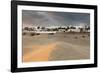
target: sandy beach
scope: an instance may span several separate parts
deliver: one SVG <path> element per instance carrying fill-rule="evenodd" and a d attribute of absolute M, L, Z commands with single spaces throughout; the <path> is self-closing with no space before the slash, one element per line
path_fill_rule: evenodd
<path fill-rule="evenodd" d="M 22 56 L 23 58 L 23 62 L 31 62 L 46 61 L 54 61 L 58 60 L 56 61 L 63 60 L 74 60 L 85 59 L 89 59 L 90 57 L 90 38 L 89 33 L 56 33 L 54 34 L 41 34 L 32 36 L 28 34 L 25 34 L 22 38 L 23 44 L 22 42 L 23 46 L 23 50 L 22 48 L 23 52 Z"/>

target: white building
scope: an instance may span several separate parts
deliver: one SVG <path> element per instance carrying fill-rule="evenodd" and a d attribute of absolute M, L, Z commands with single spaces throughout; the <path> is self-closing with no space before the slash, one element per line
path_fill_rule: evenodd
<path fill-rule="evenodd" d="M 80 29 L 68 29 L 67 33 L 68 32 L 80 32 Z"/>

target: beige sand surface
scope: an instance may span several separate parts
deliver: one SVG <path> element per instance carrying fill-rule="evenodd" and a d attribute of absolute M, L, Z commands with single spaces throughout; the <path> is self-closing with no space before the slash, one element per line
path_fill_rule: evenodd
<path fill-rule="evenodd" d="M 56 61 L 61 60 L 70 60 L 85 59 L 89 59 L 90 57 L 90 40 L 89 36 L 90 37 L 89 35 L 88 37 L 89 33 L 80 33 L 76 34 L 75 32 L 75 34 L 71 33 L 72 34 L 66 33 L 58 33 L 53 35 L 43 34 L 33 36 L 25 35 L 23 37 L 23 62 L 28 62 L 43 61 L 53 61 L 58 60 Z"/>

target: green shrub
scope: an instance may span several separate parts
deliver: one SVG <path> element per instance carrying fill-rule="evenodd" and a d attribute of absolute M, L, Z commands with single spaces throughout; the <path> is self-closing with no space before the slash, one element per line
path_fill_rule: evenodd
<path fill-rule="evenodd" d="M 26 35 L 25 31 L 24 33 L 23 31 L 22 35 Z"/>
<path fill-rule="evenodd" d="M 82 37 L 83 38 L 85 38 L 84 34 Z"/>
<path fill-rule="evenodd" d="M 49 33 L 49 35 L 54 35 L 54 33 Z"/>
<path fill-rule="evenodd" d="M 36 33 L 36 35 L 40 35 L 40 33 Z"/>
<path fill-rule="evenodd" d="M 34 36 L 36 34 L 34 33 L 30 33 L 31 36 Z"/>

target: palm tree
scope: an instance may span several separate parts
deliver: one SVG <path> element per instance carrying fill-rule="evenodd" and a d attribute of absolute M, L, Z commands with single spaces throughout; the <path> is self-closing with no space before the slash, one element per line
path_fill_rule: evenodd
<path fill-rule="evenodd" d="M 83 28 L 79 28 L 81 33 L 82 31 L 83 33 Z"/>
<path fill-rule="evenodd" d="M 28 31 L 28 29 L 30 28 L 26 27 L 23 29 Z"/>
<path fill-rule="evenodd" d="M 40 28 L 43 30 L 45 30 L 45 27 Z"/>
<path fill-rule="evenodd" d="M 40 29 L 39 25 L 37 28 L 38 29 Z"/>

